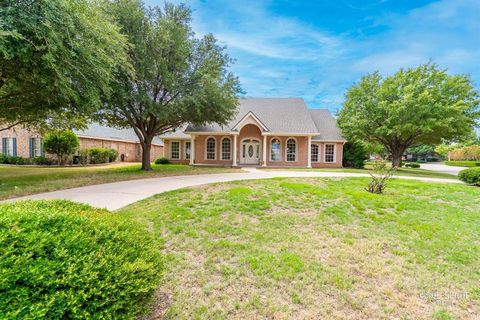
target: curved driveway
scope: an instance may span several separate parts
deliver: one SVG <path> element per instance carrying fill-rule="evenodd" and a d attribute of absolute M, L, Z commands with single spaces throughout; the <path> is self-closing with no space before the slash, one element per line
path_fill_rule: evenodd
<path fill-rule="evenodd" d="M 8 201 L 15 201 L 29 199 L 66 199 L 82 203 L 86 203 L 99 208 L 106 208 L 110 210 L 115 210 L 123 207 L 135 202 L 152 196 L 157 194 L 182 188 L 220 182 L 225 182 L 239 180 L 264 179 L 279 177 L 368 177 L 368 174 L 362 174 L 338 172 L 298 171 L 265 171 L 249 168 L 242 172 L 232 173 L 189 175 L 142 179 L 103 184 L 69 189 L 39 194 L 7 200 Z M 404 179 L 411 179 L 425 181 L 449 183 L 462 183 L 457 180 L 431 178 L 409 177 L 397 177 Z"/>

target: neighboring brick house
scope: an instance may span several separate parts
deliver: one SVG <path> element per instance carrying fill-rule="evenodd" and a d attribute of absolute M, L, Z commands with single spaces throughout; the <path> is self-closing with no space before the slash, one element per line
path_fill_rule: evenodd
<path fill-rule="evenodd" d="M 141 162 L 141 147 L 138 139 L 135 133 L 130 129 L 117 129 L 97 124 L 91 124 L 85 131 L 75 131 L 80 140 L 80 149 L 97 147 L 110 148 L 117 150 L 119 154 L 118 162 L 122 159 L 121 155 L 124 155 L 123 159 L 127 162 Z M 9 130 L 0 132 L 1 154 L 29 158 L 40 156 L 44 154 L 42 147 L 42 137 L 37 133 L 29 131 L 20 127 L 16 127 Z M 163 142 L 157 136 L 152 142 L 151 157 L 152 161 L 157 158 L 163 156 Z"/>
<path fill-rule="evenodd" d="M 190 125 L 180 128 L 174 132 L 161 136 L 164 141 L 166 157 L 173 163 L 185 163 L 200 165 L 221 165 L 225 166 L 254 165 L 266 167 L 342 167 L 343 145 L 346 141 L 341 135 L 335 120 L 327 109 L 308 109 L 303 100 L 299 98 L 250 98 L 239 100 L 238 112 L 235 118 L 224 127 L 214 124 L 199 127 L 195 127 Z"/>

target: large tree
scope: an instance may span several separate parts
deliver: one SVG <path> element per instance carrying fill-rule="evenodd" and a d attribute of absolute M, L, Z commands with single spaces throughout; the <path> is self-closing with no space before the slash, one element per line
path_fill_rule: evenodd
<path fill-rule="evenodd" d="M 72 123 L 66 120 L 75 119 L 74 126 L 82 125 L 77 120 L 89 115 L 101 106 L 102 98 L 109 95 L 114 72 L 118 63 L 128 65 L 126 51 L 127 40 L 103 10 L 101 3 L 94 0 L 0 0 L 0 130 L 19 124 L 36 126 L 50 119 L 67 126 Z"/>
<path fill-rule="evenodd" d="M 210 122 L 225 124 L 235 113 L 237 102 L 237 94 L 241 91 L 237 78 L 227 70 L 231 62 L 223 47 L 219 46 L 212 35 L 207 35 L 202 38 L 196 38 L 190 27 L 191 17 L 190 9 L 183 5 L 166 4 L 163 8 L 156 7 L 146 8 L 139 0 L 113 0 L 108 8 L 109 12 L 114 16 L 129 40 L 130 44 L 129 56 L 134 70 L 133 75 L 123 70 L 119 70 L 118 81 L 113 85 L 114 93 L 99 116 L 115 127 L 132 127 L 139 139 L 142 149 L 142 170 L 151 170 L 150 159 L 151 142 L 155 136 L 174 130 L 184 123 L 204 124 Z"/>
<path fill-rule="evenodd" d="M 401 162 L 401 158 L 408 147 L 424 144 L 439 144 L 443 139 L 447 140 L 458 139 L 470 133 L 479 115 L 479 96 L 472 86 L 470 78 L 464 75 L 450 75 L 444 70 L 440 70 L 434 63 L 428 63 L 415 68 L 401 70 L 391 76 L 383 77 L 377 72 L 365 76 L 348 90 L 344 104 L 338 115 L 338 122 L 345 136 L 359 139 L 369 142 L 382 144 L 391 155 L 393 166 L 398 167 Z"/>

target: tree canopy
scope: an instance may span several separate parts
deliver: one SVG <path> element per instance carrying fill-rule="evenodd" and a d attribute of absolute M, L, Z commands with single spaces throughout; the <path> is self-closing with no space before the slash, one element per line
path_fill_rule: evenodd
<path fill-rule="evenodd" d="M 133 75 L 120 68 L 116 82 L 112 86 L 114 92 L 98 116 L 115 127 L 132 127 L 139 138 L 143 150 L 142 167 L 145 171 L 150 169 L 150 151 L 152 139 L 156 136 L 173 130 L 185 123 L 203 124 L 210 122 L 224 124 L 236 113 L 237 95 L 240 91 L 238 80 L 228 69 L 232 61 L 210 33 L 202 38 L 197 38 L 191 29 L 191 13 L 189 8 L 184 5 L 165 4 L 163 8 L 157 7 L 147 8 L 138 0 L 116 0 L 111 2 L 107 9 L 115 18 L 123 33 L 128 37 L 130 44 L 128 53 L 133 69 Z"/>
<path fill-rule="evenodd" d="M 383 77 L 377 72 L 365 76 L 348 90 L 344 104 L 338 115 L 339 126 L 346 137 L 359 139 L 372 143 L 381 143 L 391 155 L 394 166 L 399 166 L 404 152 L 408 147 L 424 144 L 437 144 L 444 140 L 460 139 L 464 136 L 470 134 L 479 116 L 479 95 L 474 89 L 468 76 L 462 75 L 449 75 L 446 70 L 442 70 L 432 63 L 428 63 L 415 68 L 401 70 L 391 76 Z"/>
<path fill-rule="evenodd" d="M 60 124 L 70 125 L 69 119 L 75 119 L 74 126 L 81 126 L 82 122 L 78 122 L 79 117 L 93 113 L 101 104 L 101 100 L 110 94 L 110 86 L 117 65 L 121 64 L 125 66 L 129 63 L 125 52 L 127 43 L 125 37 L 119 33 L 119 29 L 111 20 L 103 10 L 100 2 L 93 0 L 0 0 L 0 130 L 19 123 L 38 126 L 48 119 L 57 119 Z"/>

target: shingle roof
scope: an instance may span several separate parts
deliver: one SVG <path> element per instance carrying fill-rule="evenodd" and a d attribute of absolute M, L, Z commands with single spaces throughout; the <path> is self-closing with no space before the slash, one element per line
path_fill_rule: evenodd
<path fill-rule="evenodd" d="M 189 125 L 185 131 L 202 131 L 206 132 L 231 131 L 239 121 L 240 122 L 250 111 L 267 127 L 269 132 L 278 133 L 278 132 L 287 133 L 303 133 L 310 134 L 319 133 L 308 111 L 303 99 L 299 98 L 246 98 L 244 99 L 239 99 L 238 113 L 226 126 L 222 127 L 217 124 L 210 124 L 203 126 L 196 127 Z"/>
<path fill-rule="evenodd" d="M 345 141 L 337 125 L 336 121 L 327 109 L 308 109 L 302 98 L 245 98 L 239 100 L 238 113 L 228 124 L 223 127 L 217 124 L 209 124 L 202 126 L 185 125 L 178 128 L 176 131 L 160 136 L 166 139 L 172 138 L 181 139 L 187 139 L 191 136 L 183 132 L 228 132 L 233 131 L 234 127 L 247 115 L 251 112 L 271 133 L 284 133 L 317 134 L 311 139 L 315 140 L 338 141 Z"/>
<path fill-rule="evenodd" d="M 338 128 L 336 120 L 334 119 L 329 110 L 325 109 L 309 109 L 309 112 L 320 134 L 312 138 L 312 140 L 317 140 L 340 141 L 344 141 L 346 140 L 342 137 L 340 129 Z"/>
<path fill-rule="evenodd" d="M 171 139 L 189 139 L 191 138 L 190 135 L 184 133 L 185 129 L 187 128 L 187 124 L 186 124 L 179 127 L 174 131 L 166 133 L 160 136 L 160 138 Z"/>
<path fill-rule="evenodd" d="M 97 123 L 91 123 L 86 130 L 77 130 L 73 131 L 79 136 L 88 137 L 103 139 L 108 139 L 125 141 L 139 143 L 139 140 L 133 129 L 118 129 L 106 126 L 101 125 Z M 163 145 L 163 141 L 159 137 L 155 137 L 151 143 L 158 145 Z"/>

